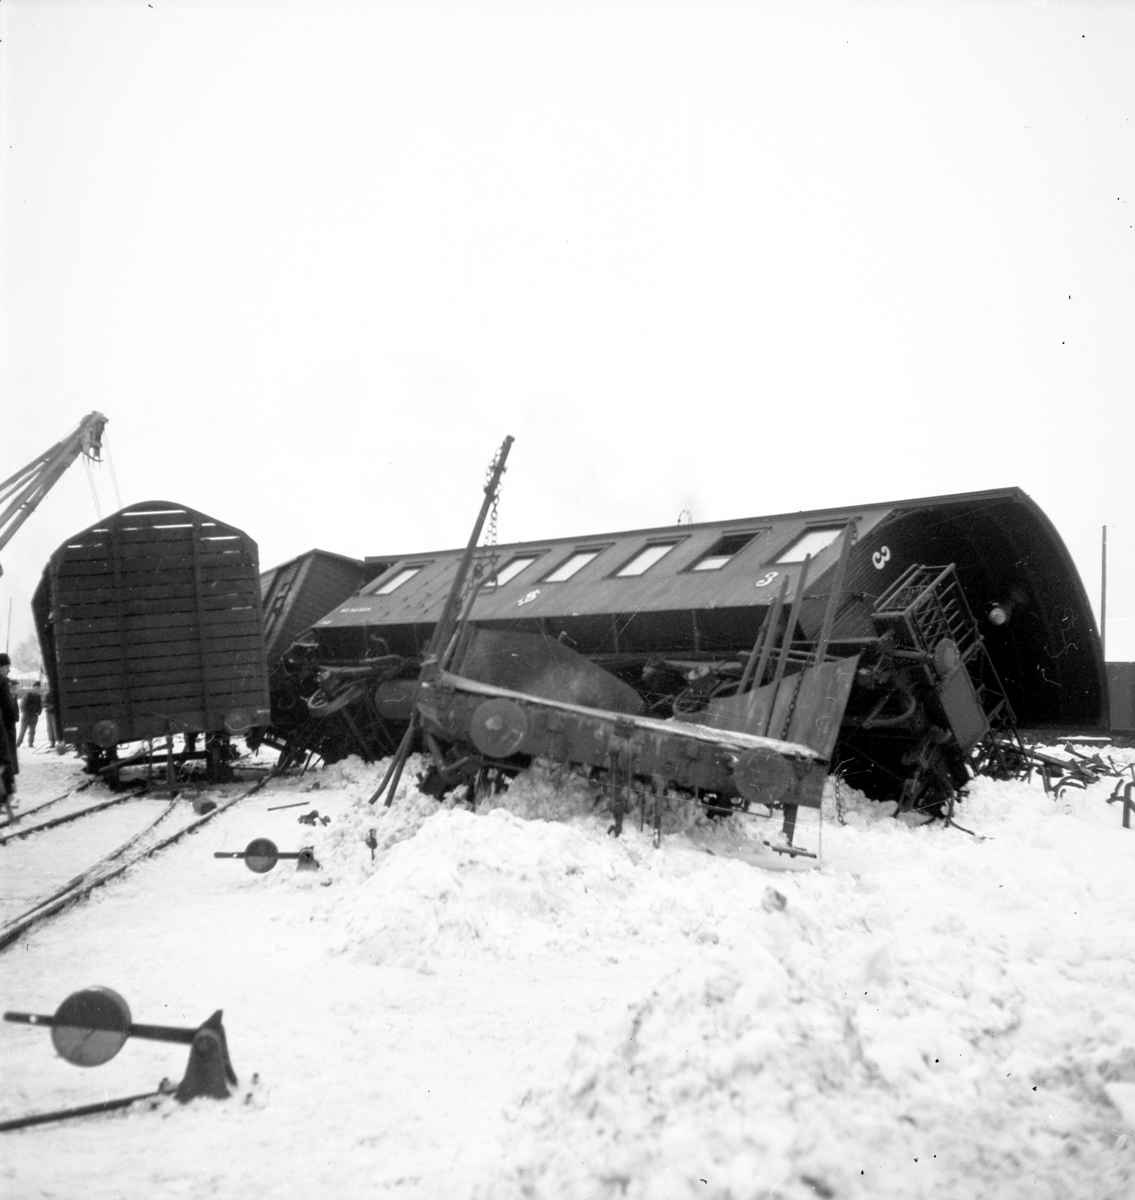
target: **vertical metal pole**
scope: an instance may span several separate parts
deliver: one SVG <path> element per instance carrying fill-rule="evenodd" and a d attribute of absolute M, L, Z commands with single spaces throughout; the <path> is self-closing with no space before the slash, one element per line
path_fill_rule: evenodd
<path fill-rule="evenodd" d="M 849 522 L 844 531 L 839 555 L 818 642 L 815 649 L 814 658 L 816 665 L 822 664 L 829 645 L 836 609 L 841 600 L 851 547 L 855 532 L 855 522 Z"/>
<path fill-rule="evenodd" d="M 764 677 L 777 633 L 781 613 L 783 609 L 789 579 L 787 573 L 783 578 L 777 595 L 766 618 L 767 628 L 761 642 L 758 659 L 751 675 L 752 686 L 758 688 L 763 684 Z"/>
<path fill-rule="evenodd" d="M 510 447 L 514 440 L 511 436 L 506 436 L 491 469 L 491 476 L 484 489 L 485 497 L 473 531 L 458 568 L 425 657 L 438 659 L 446 649 L 453 631 L 452 626 L 457 603 L 463 585 L 486 518 L 495 498 Z"/>
<path fill-rule="evenodd" d="M 1105 524 L 1102 528 L 1101 566 L 1101 590 L 1100 623 L 1101 654 L 1106 664 L 1106 598 L 1107 576 L 1107 528 Z"/>
<path fill-rule="evenodd" d="M 746 662 L 738 688 L 738 694 L 743 694 L 748 690 L 759 658 L 771 624 L 772 605 L 767 608 Z"/>
<path fill-rule="evenodd" d="M 787 622 L 774 675 L 773 682 L 779 684 L 784 676 L 793 635 L 795 624 L 801 613 L 811 557 L 807 555 L 802 563 L 793 597 L 789 604 Z"/>
<path fill-rule="evenodd" d="M 432 672 L 444 667 L 458 640 L 459 628 L 457 607 L 461 591 L 486 518 L 495 499 L 510 448 L 514 439 L 507 435 L 492 465 L 490 478 L 484 489 L 485 495 L 474 529 L 457 570 L 443 609 L 426 650 L 419 678 L 419 684 Z M 421 719 L 420 708 L 415 703 L 408 726 L 377 790 L 368 800 L 373 805 L 388 787 L 385 807 L 391 805 Z"/>

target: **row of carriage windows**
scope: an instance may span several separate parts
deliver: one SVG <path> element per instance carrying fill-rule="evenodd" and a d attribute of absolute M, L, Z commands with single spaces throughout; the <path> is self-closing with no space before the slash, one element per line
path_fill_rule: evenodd
<path fill-rule="evenodd" d="M 803 532 L 770 561 L 774 565 L 797 563 L 831 545 L 846 528 L 846 524 L 811 527 Z M 720 538 L 687 569 L 693 571 L 714 571 L 722 569 L 766 528 L 727 534 Z M 685 539 L 678 538 L 650 542 L 614 572 L 615 578 L 629 578 L 643 575 Z M 609 544 L 578 548 L 539 581 L 543 583 L 566 582 L 607 549 Z M 484 586 L 491 588 L 503 586 L 541 558 L 541 553 L 520 554 L 507 562 Z M 423 562 L 403 567 L 372 590 L 374 595 L 390 595 L 429 564 Z"/>

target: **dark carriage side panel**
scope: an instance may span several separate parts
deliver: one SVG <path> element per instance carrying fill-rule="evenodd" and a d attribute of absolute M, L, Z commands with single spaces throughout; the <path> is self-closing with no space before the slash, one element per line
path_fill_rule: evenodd
<path fill-rule="evenodd" d="M 1101 645 L 1083 585 L 1061 538 L 1035 502 L 1015 488 L 997 492 L 905 504 L 854 549 L 847 588 L 873 602 L 913 563 L 952 563 L 975 616 L 984 645 L 1002 681 L 1019 725 L 1030 728 L 1070 726 L 1105 729 L 1107 696 Z M 989 619 L 995 605 L 1009 616 L 1000 626 Z"/>
<path fill-rule="evenodd" d="M 264 621 L 266 656 L 273 665 L 302 633 L 360 589 L 375 573 L 361 561 L 319 550 L 313 550 L 261 575 L 260 582 Z"/>
<path fill-rule="evenodd" d="M 180 732 L 236 732 L 269 722 L 269 707 L 255 543 L 241 532 L 186 508 L 160 501 L 125 509 L 70 540 L 53 555 L 41 586 L 37 621 L 45 651 L 50 644 L 61 726 L 70 741 L 105 745 Z"/>
<path fill-rule="evenodd" d="M 1109 687 L 1110 729 L 1114 732 L 1135 734 L 1135 663 L 1125 662 L 1110 662 L 1105 665 Z"/>

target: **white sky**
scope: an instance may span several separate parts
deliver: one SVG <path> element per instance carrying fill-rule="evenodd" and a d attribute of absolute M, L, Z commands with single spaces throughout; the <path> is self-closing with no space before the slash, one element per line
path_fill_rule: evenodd
<path fill-rule="evenodd" d="M 464 544 L 478 507 L 485 469 L 506 433 L 516 437 L 500 508 L 501 541 L 667 524 L 688 508 L 696 521 L 1013 485 L 1036 498 L 1063 536 L 1098 607 L 1101 526 L 1108 525 L 1108 658 L 1135 660 L 1135 4 L 399 3 L 4 0 L 0 7 L 0 389 L 0 479 L 24 464 L 96 407 L 104 412 L 122 501 L 175 499 L 244 529 L 259 542 L 264 567 L 316 546 L 358 556 Z M 27 603 L 50 552 L 97 517 L 83 469 L 75 466 L 4 551 L 0 599 L 14 645 L 32 629 Z M 118 506 L 106 467 L 95 474 L 104 514 Z"/>

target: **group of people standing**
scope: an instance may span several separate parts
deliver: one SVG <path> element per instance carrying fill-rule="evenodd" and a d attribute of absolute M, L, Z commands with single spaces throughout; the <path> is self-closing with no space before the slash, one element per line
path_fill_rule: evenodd
<path fill-rule="evenodd" d="M 49 745 L 54 748 L 57 742 L 57 732 L 50 693 L 45 695 L 38 681 L 34 682 L 19 700 L 13 694 L 9 679 L 11 664 L 9 656 L 0 652 L 0 809 L 5 810 L 10 820 L 15 820 L 12 810 L 12 797 L 16 789 L 16 776 L 19 772 L 17 748 L 22 745 L 26 735 L 29 748 L 34 746 L 35 734 L 40 716 L 45 715 Z"/>

